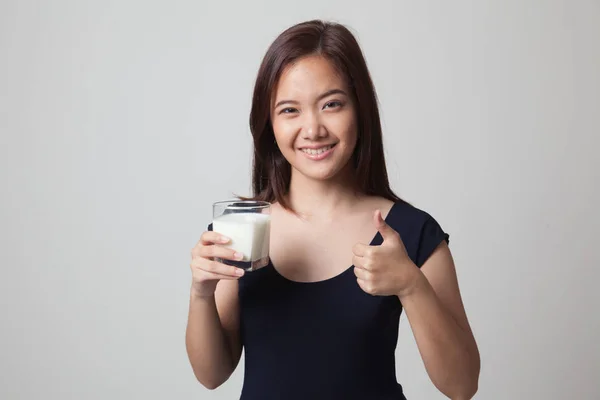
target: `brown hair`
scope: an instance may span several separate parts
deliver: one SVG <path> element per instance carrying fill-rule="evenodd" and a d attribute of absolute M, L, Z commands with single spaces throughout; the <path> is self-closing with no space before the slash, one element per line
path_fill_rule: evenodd
<path fill-rule="evenodd" d="M 390 188 L 384 157 L 381 126 L 376 93 L 362 52 L 355 38 L 347 28 L 340 24 L 313 20 L 292 26 L 280 34 L 267 50 L 258 72 L 254 90 L 250 118 L 250 127 L 254 142 L 253 181 L 253 199 L 271 202 L 276 202 L 289 209 L 285 196 L 288 192 L 291 178 L 291 167 L 280 151 L 276 144 L 270 116 L 272 96 L 277 83 L 285 67 L 303 57 L 315 54 L 321 55 L 331 61 L 346 80 L 356 105 L 357 121 L 357 142 L 352 159 L 356 174 L 357 187 L 363 194 L 380 196 L 393 201 L 400 200 Z"/>

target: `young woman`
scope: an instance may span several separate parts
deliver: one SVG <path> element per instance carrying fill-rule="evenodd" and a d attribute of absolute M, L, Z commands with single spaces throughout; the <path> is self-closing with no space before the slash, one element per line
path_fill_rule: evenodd
<path fill-rule="evenodd" d="M 480 362 L 478 350 L 463 307 L 447 236 L 432 216 L 399 199 L 390 188 L 385 165 L 380 122 L 375 91 L 362 53 L 353 35 L 342 25 L 312 20 L 289 28 L 274 41 L 264 57 L 256 82 L 249 124 L 254 138 L 253 199 L 272 202 L 270 265 L 251 273 L 214 261 L 214 257 L 235 260 L 240 256 L 222 246 L 229 240 L 208 228 L 192 251 L 192 283 L 186 341 L 188 355 L 197 379 L 208 388 L 216 388 L 231 376 L 245 348 L 245 373 L 241 398 L 245 400 L 261 399 L 405 399 L 395 374 L 395 351 L 400 313 L 405 310 L 427 371 L 434 385 L 451 399 L 470 399 L 477 391 Z"/>

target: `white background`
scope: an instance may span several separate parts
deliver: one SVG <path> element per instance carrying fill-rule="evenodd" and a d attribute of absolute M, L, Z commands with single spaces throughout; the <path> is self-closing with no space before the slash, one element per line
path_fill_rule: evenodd
<path fill-rule="evenodd" d="M 248 118 L 252 88 L 260 60 L 271 41 L 287 26 L 312 18 L 331 19 L 349 25 L 361 43 L 379 93 L 390 176 L 394 189 L 404 198 L 433 215 L 450 234 L 466 308 L 482 353 L 482 369 L 478 399 L 600 399 L 599 298 L 600 162 L 600 2 L 596 0 L 377 1 L 227 2 L 177 1 L 27 1 L 0 1 L 0 316 L 0 399 L 231 399 L 239 397 L 243 375 L 242 363 L 229 382 L 211 393 L 195 381 L 185 353 L 184 339 L 190 279 L 189 252 L 210 220 L 212 201 L 249 193 L 251 152 Z M 441 399 L 425 372 L 407 322 L 403 316 L 397 354 L 397 374 L 409 399 Z"/>

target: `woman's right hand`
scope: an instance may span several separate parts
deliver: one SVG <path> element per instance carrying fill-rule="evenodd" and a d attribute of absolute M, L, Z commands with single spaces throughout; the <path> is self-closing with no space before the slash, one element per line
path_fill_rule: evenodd
<path fill-rule="evenodd" d="M 237 253 L 233 250 L 222 246 L 223 245 L 229 243 L 230 239 L 213 231 L 206 231 L 202 235 L 200 240 L 192 250 L 191 254 L 192 288 L 193 294 L 202 297 L 209 297 L 214 295 L 218 281 L 222 279 L 233 280 L 239 279 L 246 272 L 242 269 L 214 261 L 214 257 L 234 261 L 239 261 L 243 259 L 243 254 Z"/>

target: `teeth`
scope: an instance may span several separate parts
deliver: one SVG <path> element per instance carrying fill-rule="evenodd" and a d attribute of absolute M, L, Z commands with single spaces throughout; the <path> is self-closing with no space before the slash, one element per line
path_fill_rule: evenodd
<path fill-rule="evenodd" d="M 327 151 L 333 147 L 334 146 L 331 145 L 317 149 L 305 149 L 307 148 L 302 149 L 302 151 L 310 155 L 318 155 L 323 153 Z"/>

